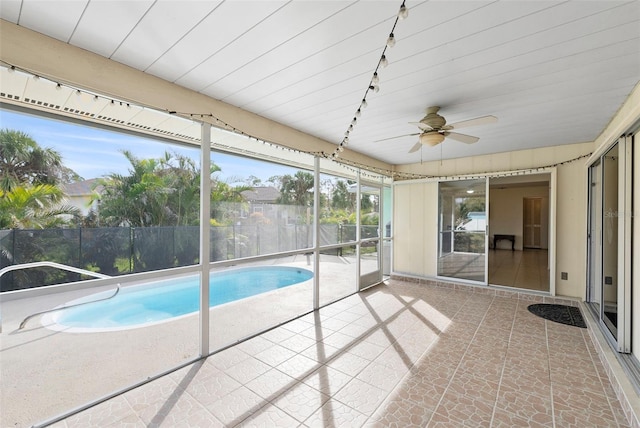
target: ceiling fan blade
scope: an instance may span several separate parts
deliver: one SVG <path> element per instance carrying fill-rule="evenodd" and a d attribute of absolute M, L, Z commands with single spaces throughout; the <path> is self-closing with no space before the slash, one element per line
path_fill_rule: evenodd
<path fill-rule="evenodd" d="M 409 122 L 409 124 L 416 126 L 417 126 L 424 131 L 429 131 L 435 129 L 430 126 L 422 122 Z"/>
<path fill-rule="evenodd" d="M 409 151 L 408 153 L 412 153 L 417 151 L 421 148 L 422 144 L 419 142 L 417 142 Z"/>
<path fill-rule="evenodd" d="M 446 132 L 444 137 L 450 138 L 457 141 L 468 144 L 472 144 L 478 141 L 480 137 L 471 136 L 469 135 L 452 132 Z"/>
<path fill-rule="evenodd" d="M 446 125 L 443 129 L 459 129 L 464 127 L 468 127 L 494 123 L 498 121 L 497 117 L 490 115 L 484 116 L 475 118 Z"/>
<path fill-rule="evenodd" d="M 408 134 L 396 136 L 378 140 L 373 141 L 375 142 L 378 142 L 390 140 L 404 137 L 409 136 L 414 136 L 422 134 L 420 133 L 411 133 L 413 134 Z"/>

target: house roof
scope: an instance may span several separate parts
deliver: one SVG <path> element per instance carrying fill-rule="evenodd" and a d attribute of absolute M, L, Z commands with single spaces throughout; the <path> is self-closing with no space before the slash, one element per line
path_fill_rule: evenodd
<path fill-rule="evenodd" d="M 102 186 L 97 186 L 94 190 L 94 187 L 99 179 L 96 178 L 86 180 L 64 184 L 62 187 L 64 191 L 67 196 L 88 196 L 101 191 Z"/>
<path fill-rule="evenodd" d="M 276 188 L 268 186 L 263 187 L 255 187 L 251 190 L 246 190 L 241 193 L 246 200 L 253 203 L 275 203 L 280 196 L 280 192 Z"/>

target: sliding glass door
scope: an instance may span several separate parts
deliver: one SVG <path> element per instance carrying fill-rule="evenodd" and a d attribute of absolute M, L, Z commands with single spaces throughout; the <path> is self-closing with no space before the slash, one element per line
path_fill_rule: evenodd
<path fill-rule="evenodd" d="M 604 330 L 620 352 L 630 352 L 630 286 L 631 216 L 630 183 L 631 169 L 630 160 L 631 138 L 622 137 L 608 150 L 591 164 L 589 171 L 589 185 L 588 271 L 587 298 L 590 306 L 598 318 Z"/>
<path fill-rule="evenodd" d="M 439 227 L 438 272 L 439 276 L 468 280 L 486 283 L 487 214 L 486 179 L 477 179 L 443 182 L 439 182 Z"/>
<path fill-rule="evenodd" d="M 602 320 L 613 336 L 617 340 L 618 326 L 618 216 L 618 168 L 619 156 L 618 143 L 605 154 L 602 163 L 603 184 L 602 193 L 603 223 L 602 232 L 603 236 L 602 243 L 602 285 L 600 289 L 601 295 L 601 314 Z"/>

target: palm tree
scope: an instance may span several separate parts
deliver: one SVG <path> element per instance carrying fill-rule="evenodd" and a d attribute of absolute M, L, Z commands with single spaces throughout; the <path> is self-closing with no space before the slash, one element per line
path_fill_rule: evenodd
<path fill-rule="evenodd" d="M 130 151 L 122 151 L 130 164 L 129 175 L 125 175 L 114 173 L 98 181 L 98 185 L 103 187 L 102 193 L 99 197 L 101 201 L 100 210 L 101 219 L 106 223 L 111 225 L 148 226 L 164 225 L 168 223 L 167 203 L 169 191 L 161 174 L 162 164 L 161 160 L 155 159 L 138 159 Z"/>
<path fill-rule="evenodd" d="M 1 129 L 0 134 L 0 190 L 9 191 L 16 186 L 20 186 L 24 183 L 37 184 L 47 184 L 56 185 L 60 183 L 75 181 L 82 179 L 76 173 L 63 165 L 61 155 L 56 151 L 50 148 L 43 148 L 25 132 L 7 129 Z"/>
<path fill-rule="evenodd" d="M 312 195 L 311 190 L 314 186 L 314 177 L 311 173 L 303 171 L 298 171 L 294 176 L 288 175 L 284 175 L 281 179 L 281 195 L 277 202 L 286 205 L 310 206 L 312 202 Z"/>
<path fill-rule="evenodd" d="M 104 223 L 116 226 L 125 225 L 137 227 L 156 226 L 197 225 L 199 221 L 200 191 L 200 169 L 193 160 L 182 155 L 165 152 L 164 157 L 157 159 L 138 159 L 131 152 L 125 151 L 123 153 L 131 165 L 129 175 L 111 174 L 96 183 L 104 188 L 101 194 L 93 196 L 101 200 L 99 216 Z M 244 202 L 241 192 L 252 187 L 246 186 L 231 186 L 222 181 L 212 178 L 211 191 L 212 210 L 215 212 L 221 208 L 215 203 L 224 202 Z M 209 172 L 210 177 L 221 169 L 213 163 Z"/>
<path fill-rule="evenodd" d="M 28 185 L 22 186 L 15 186 L 9 191 L 0 189 L 0 229 L 41 229 L 60 226 L 67 222 L 66 216 L 78 215 L 79 211 L 76 207 L 64 204 L 64 193 L 57 187 L 46 183 L 33 186 Z"/>

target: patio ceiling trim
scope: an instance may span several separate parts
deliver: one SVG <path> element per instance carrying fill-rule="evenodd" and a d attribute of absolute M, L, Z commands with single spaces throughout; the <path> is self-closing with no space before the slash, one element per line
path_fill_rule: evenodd
<path fill-rule="evenodd" d="M 70 45 L 19 26 L 4 20 L 0 20 L 0 59 L 6 63 L 61 84 L 162 111 L 191 112 L 195 116 L 204 115 L 201 120 L 216 126 L 215 119 L 205 116 L 212 115 L 248 135 L 289 148 L 305 152 L 333 152 L 336 145 L 279 123 L 169 82 L 82 49 Z M 393 166 L 345 148 L 340 157 L 349 163 L 369 166 L 374 169 L 393 170 Z M 2 99 L 13 104 L 26 104 Z"/>

